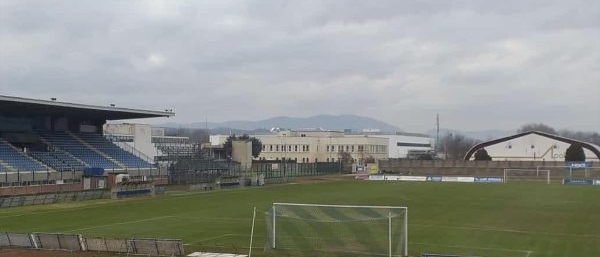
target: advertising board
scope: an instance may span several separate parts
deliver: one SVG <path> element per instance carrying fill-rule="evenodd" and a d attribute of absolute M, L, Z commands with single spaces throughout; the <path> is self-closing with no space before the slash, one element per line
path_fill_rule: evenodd
<path fill-rule="evenodd" d="M 570 169 L 582 169 L 591 168 L 592 166 L 592 162 L 569 162 L 565 163 L 565 168 Z"/>
<path fill-rule="evenodd" d="M 503 183 L 503 178 L 499 177 L 475 177 L 474 180 L 475 183 Z"/>
<path fill-rule="evenodd" d="M 433 182 L 442 182 L 442 177 L 440 176 L 430 176 L 428 177 L 427 177 L 426 181 Z"/>
<path fill-rule="evenodd" d="M 400 176 L 398 180 L 403 181 L 426 181 L 427 177 L 423 176 Z"/>
<path fill-rule="evenodd" d="M 475 181 L 474 177 L 448 177 L 444 176 L 443 178 L 442 176 L 442 182 L 462 182 L 471 183 Z"/>
<path fill-rule="evenodd" d="M 563 185 L 594 185 L 595 181 L 592 179 L 582 179 L 570 178 L 567 178 L 563 179 Z"/>
<path fill-rule="evenodd" d="M 381 181 L 385 180 L 385 176 L 383 175 L 370 175 L 369 178 L 369 180 L 377 181 Z"/>

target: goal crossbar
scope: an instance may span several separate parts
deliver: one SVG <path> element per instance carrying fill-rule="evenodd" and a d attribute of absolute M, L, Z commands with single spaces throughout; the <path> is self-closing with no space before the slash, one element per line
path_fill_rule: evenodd
<path fill-rule="evenodd" d="M 312 204 L 292 203 L 273 203 L 274 207 L 276 205 L 299 206 L 316 207 L 325 207 L 346 208 L 360 208 L 381 209 L 403 209 L 407 211 L 409 207 L 391 206 L 376 206 L 356 205 L 338 205 L 318 204 Z"/>

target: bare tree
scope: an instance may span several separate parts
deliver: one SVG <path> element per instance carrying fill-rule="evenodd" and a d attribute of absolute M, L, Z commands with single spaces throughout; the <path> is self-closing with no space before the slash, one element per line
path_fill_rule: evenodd
<path fill-rule="evenodd" d="M 457 134 L 453 134 L 449 133 L 440 140 L 440 144 L 441 150 L 445 152 L 446 159 L 453 160 L 460 160 L 464 158 L 469 149 L 478 143 L 475 139 L 469 138 L 463 135 Z"/>
<path fill-rule="evenodd" d="M 557 134 L 558 134 L 556 130 L 552 127 L 542 123 L 531 123 L 521 126 L 517 131 L 517 133 L 523 133 L 531 131 L 537 131 L 556 135 Z"/>

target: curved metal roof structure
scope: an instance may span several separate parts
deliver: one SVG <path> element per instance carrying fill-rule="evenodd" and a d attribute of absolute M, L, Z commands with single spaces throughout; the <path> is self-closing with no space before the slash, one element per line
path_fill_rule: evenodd
<path fill-rule="evenodd" d="M 56 100 L 42 100 L 17 97 L 0 95 L 0 116 L 24 116 L 65 115 L 75 117 L 80 117 L 95 118 L 105 120 L 114 120 L 131 119 L 161 117 L 170 117 L 176 115 L 171 110 L 159 111 L 144 110 L 138 109 L 124 108 L 112 106 L 102 106 L 81 104 L 55 101 Z"/>
<path fill-rule="evenodd" d="M 580 144 L 583 148 L 588 150 L 592 152 L 600 159 L 600 147 L 596 145 L 589 143 L 559 136 L 538 131 L 530 131 L 521 133 L 514 135 L 493 140 L 481 143 L 474 146 L 465 154 L 464 160 L 470 160 L 473 154 L 478 150 L 486 147 L 521 137 L 532 134 L 534 134 L 549 138 L 555 140 L 571 144 Z"/>

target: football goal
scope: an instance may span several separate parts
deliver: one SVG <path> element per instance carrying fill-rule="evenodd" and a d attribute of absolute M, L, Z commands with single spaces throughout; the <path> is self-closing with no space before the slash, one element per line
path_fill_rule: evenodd
<path fill-rule="evenodd" d="M 520 181 L 539 182 L 544 182 L 542 183 L 550 184 L 551 179 L 550 174 L 550 170 L 542 169 L 504 169 L 503 171 L 504 183 Z"/>
<path fill-rule="evenodd" d="M 267 250 L 277 251 L 277 256 L 408 256 L 408 229 L 407 225 L 408 219 L 408 207 L 380 206 L 332 205 L 314 204 L 282 203 L 274 203 L 270 211 L 266 212 L 267 228 Z"/>

